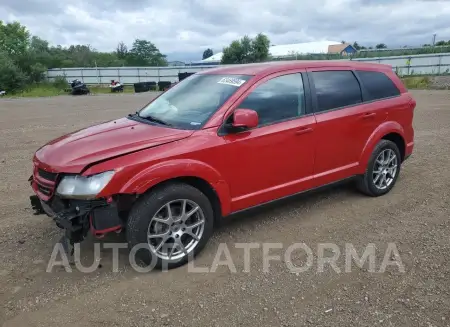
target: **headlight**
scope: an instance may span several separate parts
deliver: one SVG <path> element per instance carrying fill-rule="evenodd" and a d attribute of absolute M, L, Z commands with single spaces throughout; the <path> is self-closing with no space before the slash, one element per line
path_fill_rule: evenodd
<path fill-rule="evenodd" d="M 107 171 L 102 173 L 86 177 L 78 175 L 68 176 L 63 177 L 58 186 L 56 192 L 57 194 L 67 198 L 78 198 L 87 199 L 94 198 L 109 182 L 114 175 L 114 171 Z"/>

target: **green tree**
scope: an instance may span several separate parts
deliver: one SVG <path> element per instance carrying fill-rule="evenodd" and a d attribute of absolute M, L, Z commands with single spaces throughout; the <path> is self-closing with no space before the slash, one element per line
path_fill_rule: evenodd
<path fill-rule="evenodd" d="M 5 24 L 0 19 L 0 50 L 10 56 L 20 56 L 24 55 L 27 51 L 30 44 L 30 34 L 26 28 L 18 22 L 14 22 Z"/>
<path fill-rule="evenodd" d="M 133 44 L 131 49 L 126 59 L 128 65 L 133 66 L 167 66 L 166 56 L 162 54 L 156 46 L 152 42 L 145 40 L 140 39 L 136 39 Z"/>
<path fill-rule="evenodd" d="M 376 49 L 386 49 L 387 48 L 386 44 L 382 43 L 376 45 Z"/>
<path fill-rule="evenodd" d="M 270 40 L 267 36 L 261 33 L 260 33 L 252 40 L 251 47 L 252 54 L 253 58 L 253 62 L 261 62 L 266 61 L 269 57 Z"/>
<path fill-rule="evenodd" d="M 213 50 L 209 48 L 207 49 L 203 52 L 202 59 L 205 59 L 210 57 L 213 56 Z"/>
<path fill-rule="evenodd" d="M 240 64 L 245 63 L 260 62 L 265 61 L 269 59 L 269 53 L 270 41 L 266 35 L 260 33 L 253 39 L 245 35 L 241 40 L 235 40 L 227 47 L 223 48 L 223 55 L 221 61 L 222 64 Z"/>
<path fill-rule="evenodd" d="M 128 53 L 128 49 L 124 42 L 120 42 L 117 47 L 116 50 L 116 54 L 119 60 L 120 59 L 125 59 Z"/>
<path fill-rule="evenodd" d="M 450 45 L 450 41 L 446 42 L 447 41 L 439 41 L 434 44 L 437 46 L 443 46 Z"/>
<path fill-rule="evenodd" d="M 14 62 L 9 56 L 6 52 L 0 52 L 0 89 L 5 90 L 8 92 L 15 92 L 20 90 L 24 88 L 28 82 L 28 78 L 18 66 Z"/>

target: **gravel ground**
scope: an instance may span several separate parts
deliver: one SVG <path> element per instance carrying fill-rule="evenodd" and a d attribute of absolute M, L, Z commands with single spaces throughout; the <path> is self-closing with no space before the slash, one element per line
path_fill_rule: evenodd
<path fill-rule="evenodd" d="M 0 322 L 6 326 L 267 326 L 450 326 L 450 223 L 449 218 L 450 168 L 450 93 L 446 91 L 414 91 L 418 104 L 415 117 L 416 145 L 414 154 L 405 164 L 397 184 L 390 194 L 379 198 L 366 198 L 347 185 L 298 197 L 270 207 L 227 220 L 195 262 L 195 267 L 212 268 L 220 244 L 226 244 L 236 269 L 235 274 L 226 266 L 219 266 L 213 273 L 188 272 L 188 266 L 166 272 L 138 273 L 127 262 L 127 252 L 121 252 L 118 271 L 113 273 L 111 250 L 103 249 L 101 253 L 101 267 L 88 275 L 77 270 L 66 272 L 63 267 L 54 267 L 52 272 L 45 272 L 54 246 L 61 234 L 47 216 L 33 216 L 28 201 L 31 190 L 27 182 L 31 169 L 31 159 L 35 150 L 45 142 L 67 132 L 135 111 L 148 101 L 149 94 L 133 94 L 32 99 L 0 100 L 0 259 Z M 313 266 L 304 272 L 292 273 L 282 257 L 289 244 L 303 242 L 313 250 Z M 352 243 L 360 255 L 368 243 L 376 244 L 376 272 L 370 272 L 366 265 L 360 268 L 353 264 L 351 271 L 345 273 L 345 243 Z M 245 267 L 244 252 L 234 244 L 247 242 L 259 243 L 283 243 L 284 249 L 270 249 L 270 255 L 281 255 L 283 260 L 271 262 L 267 272 L 263 271 L 263 248 L 251 250 L 250 267 Z M 328 264 L 322 273 L 316 263 L 318 243 L 335 243 L 341 252 L 336 264 L 341 271 L 337 272 Z M 388 266 L 385 272 L 378 272 L 388 245 L 394 242 L 406 271 L 401 272 L 397 266 Z M 86 265 L 92 264 L 94 240 L 90 239 L 83 243 L 82 260 Z M 295 251 L 291 261 L 299 265 L 305 262 L 305 252 Z M 121 234 L 101 240 L 101 244 L 123 241 Z M 329 250 L 325 256 L 334 255 Z"/>

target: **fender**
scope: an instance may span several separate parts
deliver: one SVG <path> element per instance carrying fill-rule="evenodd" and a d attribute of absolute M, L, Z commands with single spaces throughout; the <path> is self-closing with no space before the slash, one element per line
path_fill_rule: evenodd
<path fill-rule="evenodd" d="M 371 155 L 377 143 L 386 135 L 392 133 L 396 133 L 400 135 L 404 140 L 405 138 L 404 131 L 402 126 L 398 123 L 393 121 L 388 121 L 383 123 L 375 129 L 368 139 L 365 145 L 360 158 L 359 162 L 358 173 L 363 174 L 366 169 Z"/>
<path fill-rule="evenodd" d="M 231 198 L 229 188 L 226 182 L 217 170 L 203 162 L 189 159 L 176 159 L 158 163 L 147 168 L 131 178 L 120 190 L 120 193 L 133 194 L 142 194 L 152 187 L 162 182 L 172 179 L 184 177 L 195 177 L 200 178 L 208 182 L 215 191 L 219 199 L 221 206 L 223 216 L 229 214 L 231 207 Z"/>

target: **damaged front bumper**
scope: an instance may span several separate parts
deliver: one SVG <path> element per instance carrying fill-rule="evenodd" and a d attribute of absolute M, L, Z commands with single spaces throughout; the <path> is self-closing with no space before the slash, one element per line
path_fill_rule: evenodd
<path fill-rule="evenodd" d="M 33 174 L 28 180 L 34 192 L 34 196 L 30 196 L 30 203 L 36 214 L 46 214 L 54 220 L 57 226 L 65 230 L 66 237 L 73 243 L 80 242 L 84 239 L 90 230 L 95 237 L 100 237 L 107 233 L 113 231 L 118 231 L 122 229 L 124 220 L 119 215 L 119 211 L 117 207 L 117 202 L 111 197 L 88 200 L 72 199 L 63 198 L 56 194 L 56 190 L 58 183 L 61 179 L 61 174 L 42 168 L 39 163 L 34 162 Z"/>
<path fill-rule="evenodd" d="M 36 214 L 46 214 L 53 219 L 58 227 L 64 229 L 67 237 L 73 243 L 81 242 L 90 230 L 95 237 L 101 237 L 106 233 L 114 231 L 119 232 L 123 227 L 123 221 L 120 217 L 115 203 L 106 199 L 83 200 L 67 199 L 62 199 L 57 196 L 53 196 L 49 201 L 44 201 L 36 195 L 30 196 L 30 203 Z"/>

